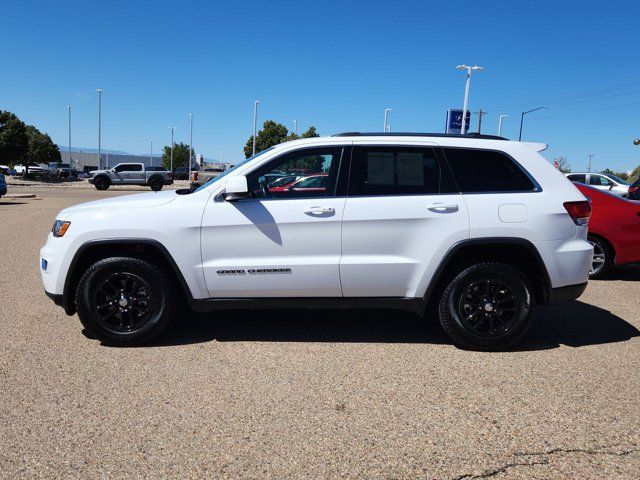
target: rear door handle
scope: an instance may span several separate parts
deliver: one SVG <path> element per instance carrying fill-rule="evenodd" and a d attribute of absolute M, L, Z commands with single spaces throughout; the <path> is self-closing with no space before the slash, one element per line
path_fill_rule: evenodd
<path fill-rule="evenodd" d="M 435 213 L 449 213 L 458 212 L 459 208 L 458 204 L 433 203 L 426 208 L 431 211 Z"/>
<path fill-rule="evenodd" d="M 310 215 L 331 215 L 335 213 L 335 209 L 331 207 L 312 206 L 310 207 L 305 208 L 304 213 Z"/>

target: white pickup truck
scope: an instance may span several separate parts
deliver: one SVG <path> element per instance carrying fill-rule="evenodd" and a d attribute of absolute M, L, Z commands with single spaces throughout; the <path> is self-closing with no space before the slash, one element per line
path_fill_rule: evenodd
<path fill-rule="evenodd" d="M 152 190 L 157 191 L 161 190 L 164 185 L 171 185 L 173 182 L 173 173 L 166 170 L 165 168 L 156 166 L 146 166 L 142 163 L 121 163 L 110 169 L 93 171 L 93 175 L 88 181 L 95 186 L 97 190 L 106 190 L 112 185 L 136 185 L 149 186 Z"/>

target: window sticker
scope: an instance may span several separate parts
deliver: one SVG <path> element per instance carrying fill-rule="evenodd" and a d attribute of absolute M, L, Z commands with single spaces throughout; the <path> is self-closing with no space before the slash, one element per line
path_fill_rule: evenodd
<path fill-rule="evenodd" d="M 424 186 L 423 159 L 422 153 L 412 152 L 399 152 L 397 158 L 398 185 L 415 186 Z"/>
<path fill-rule="evenodd" d="M 367 183 L 371 185 L 394 185 L 394 154 L 389 152 L 369 152 L 367 155 L 367 170 L 368 174 Z"/>

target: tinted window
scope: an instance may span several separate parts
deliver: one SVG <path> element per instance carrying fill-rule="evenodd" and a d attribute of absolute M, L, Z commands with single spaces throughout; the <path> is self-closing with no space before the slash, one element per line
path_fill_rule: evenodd
<path fill-rule="evenodd" d="M 145 168 L 147 169 L 145 170 L 150 171 L 165 171 L 167 170 L 163 167 L 155 166 L 149 166 Z"/>
<path fill-rule="evenodd" d="M 613 182 L 604 176 L 591 174 L 589 184 L 595 186 L 608 186 L 613 185 Z"/>
<path fill-rule="evenodd" d="M 441 168 L 434 149 L 429 147 L 364 147 L 355 149 L 351 174 L 349 195 L 392 195 L 435 194 L 440 193 Z"/>
<path fill-rule="evenodd" d="M 502 152 L 476 149 L 443 148 L 445 155 L 450 165 L 459 188 L 463 192 L 502 192 L 535 191 L 535 186 L 515 161 Z"/>
<path fill-rule="evenodd" d="M 286 154 L 272 161 L 248 175 L 247 179 L 249 190 L 254 198 L 277 198 L 334 196 L 337 176 L 342 153 L 342 147 L 337 148 L 317 148 L 300 150 Z"/>
<path fill-rule="evenodd" d="M 582 174 L 571 174 L 573 175 L 568 175 L 568 178 L 572 181 L 584 184 L 586 183 L 586 175 Z"/>
<path fill-rule="evenodd" d="M 136 164 L 124 164 L 117 166 L 115 169 L 116 172 L 127 172 L 138 171 L 142 171 L 142 165 Z"/>

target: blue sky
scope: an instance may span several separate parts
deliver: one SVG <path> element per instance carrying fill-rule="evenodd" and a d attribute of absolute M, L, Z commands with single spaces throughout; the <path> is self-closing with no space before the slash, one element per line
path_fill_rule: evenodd
<path fill-rule="evenodd" d="M 156 149 L 169 142 L 168 125 L 177 125 L 176 141 L 188 141 L 188 112 L 194 113 L 194 144 L 198 152 L 233 163 L 243 158 L 242 148 L 251 133 L 253 99 L 261 99 L 259 120 L 274 119 L 291 128 L 296 119 L 300 130 L 314 124 L 323 136 L 342 131 L 381 131 L 385 106 L 393 109 L 389 121 L 394 131 L 443 131 L 446 108 L 461 108 L 464 91 L 464 74 L 454 69 L 459 63 L 478 64 L 487 68 L 472 78 L 470 108 L 487 110 L 482 133 L 497 133 L 498 113 L 508 114 L 502 134 L 517 139 L 520 111 L 550 104 L 552 109 L 527 115 L 523 139 L 550 143 L 546 157 L 566 156 L 574 170 L 586 168 L 587 154 L 594 153 L 594 168 L 630 169 L 640 164 L 640 148 L 631 144 L 640 134 L 640 81 L 638 35 L 640 6 L 637 2 L 553 1 L 424 1 L 260 2 L 30 1 L 15 2 L 3 2 L 0 25 L 4 41 L 0 54 L 0 108 L 10 110 L 47 133 L 58 143 L 67 145 L 66 105 L 73 105 L 73 145 L 97 147 L 97 88 L 103 88 L 103 148 L 146 154 L 152 138 Z"/>

